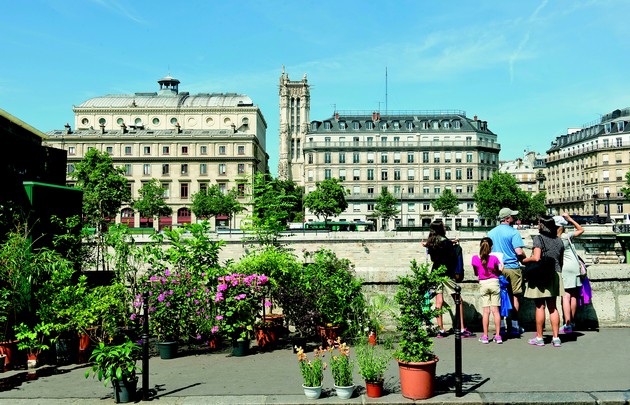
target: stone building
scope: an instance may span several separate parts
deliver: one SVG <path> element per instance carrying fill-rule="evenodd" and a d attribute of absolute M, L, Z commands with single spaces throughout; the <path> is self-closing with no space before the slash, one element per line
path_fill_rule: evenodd
<path fill-rule="evenodd" d="M 525 153 L 524 157 L 513 160 L 500 162 L 499 172 L 511 174 L 516 180 L 518 186 L 523 191 L 533 195 L 545 190 L 546 170 L 546 157 L 531 151 Z"/>
<path fill-rule="evenodd" d="M 335 111 L 332 117 L 312 121 L 307 125 L 309 117 L 309 85 L 305 78 L 300 82 L 291 82 L 283 69 L 280 79 L 280 148 L 279 173 L 305 187 L 306 193 L 314 190 L 317 182 L 331 178 L 341 179 L 347 191 L 348 209 L 333 220 L 366 221 L 374 209 L 375 201 L 384 187 L 399 200 L 399 214 L 395 225 L 410 226 L 427 226 L 434 218 L 441 217 L 441 213 L 435 212 L 430 203 L 439 197 L 445 189 L 450 189 L 460 199 L 461 214 L 447 220 L 457 226 L 472 226 L 484 224 L 485 220 L 478 221 L 473 196 L 479 182 L 487 179 L 499 168 L 497 135 L 488 129 L 487 121 L 467 117 L 465 111 L 405 111 L 395 112 Z M 306 221 L 318 221 L 314 215 L 306 212 Z"/>
<path fill-rule="evenodd" d="M 595 122 L 587 124 L 578 129 L 568 129 L 567 134 L 556 137 L 547 151 L 548 157 L 547 161 L 548 173 L 547 185 L 548 197 L 547 204 L 556 212 L 568 211 L 570 213 L 592 218 L 597 215 L 600 222 L 606 220 L 621 221 L 630 211 L 630 204 L 620 189 L 627 187 L 625 175 L 630 169 L 630 108 L 614 110 Z"/>
<path fill-rule="evenodd" d="M 95 97 L 73 107 L 75 131 L 67 123 L 65 129 L 48 132 L 48 144 L 66 150 L 68 155 L 67 171 L 68 175 L 91 147 L 110 154 L 115 165 L 124 167 L 133 197 L 138 198 L 138 191 L 144 183 L 154 178 L 160 180 L 167 202 L 174 212 L 171 216 L 160 218 L 159 227 L 196 221 L 190 209 L 192 195 L 215 184 L 223 190 L 238 189 L 241 203 L 248 203 L 252 179 L 255 173 L 268 171 L 268 156 L 266 152 L 266 122 L 261 111 L 247 95 L 233 93 L 207 93 L 191 94 L 179 91 L 180 80 L 168 76 L 158 80 L 159 88 L 158 92 L 143 92 Z M 125 206 L 115 220 L 134 227 L 152 226 L 152 219 L 142 217 L 130 207 Z M 239 227 L 241 219 L 248 214 L 246 210 L 231 223 L 232 227 Z M 217 217 L 217 224 L 227 224 L 227 217 Z M 66 180 L 72 186 L 72 177 Z"/>

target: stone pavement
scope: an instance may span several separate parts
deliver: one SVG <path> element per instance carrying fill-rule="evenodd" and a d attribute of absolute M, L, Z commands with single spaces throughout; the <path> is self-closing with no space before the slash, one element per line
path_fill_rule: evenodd
<path fill-rule="evenodd" d="M 584 331 L 562 336 L 563 346 L 555 349 L 549 343 L 542 348 L 526 344 L 532 333 L 528 331 L 522 338 L 506 340 L 502 345 L 495 344 L 483 345 L 475 338 L 462 339 L 464 396 L 455 397 L 454 336 L 435 340 L 435 351 L 438 356 L 436 396 L 418 403 L 439 404 L 459 403 L 472 404 L 625 404 L 630 403 L 630 328 L 608 328 L 597 331 Z M 150 361 L 150 387 L 156 391 L 152 402 L 160 404 L 333 404 L 344 403 L 407 404 L 415 402 L 401 396 L 396 363 L 392 361 L 386 376 L 386 395 L 379 399 L 367 398 L 360 375 L 354 376 L 357 386 L 353 399 L 341 400 L 335 397 L 330 370 L 325 371 L 323 396 L 317 400 L 307 400 L 303 395 L 297 359 L 288 346 L 271 352 L 253 354 L 243 357 L 232 357 L 228 350 L 187 355 L 171 360 L 162 360 L 154 356 Z M 88 365 L 70 365 L 57 369 L 43 366 L 36 380 L 27 380 L 25 370 L 8 371 L 0 375 L 0 404 L 32 405 L 37 404 L 113 404 L 112 389 L 91 378 L 83 378 Z"/>

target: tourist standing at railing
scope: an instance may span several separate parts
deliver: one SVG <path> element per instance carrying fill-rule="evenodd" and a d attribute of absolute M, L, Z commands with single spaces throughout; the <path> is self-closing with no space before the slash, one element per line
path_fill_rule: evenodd
<path fill-rule="evenodd" d="M 499 212 L 499 218 L 500 224 L 491 230 L 488 235 L 492 240 L 493 244 L 492 251 L 502 253 L 502 258 L 504 266 L 503 274 L 510 283 L 508 290 L 510 296 L 512 300 L 511 334 L 519 336 L 525 331 L 520 327 L 518 318 L 521 298 L 523 291 L 523 284 L 521 267 L 520 263 L 526 256 L 523 250 L 524 244 L 519 232 L 513 228 L 512 224 L 518 212 L 509 208 L 502 208 Z"/>
<path fill-rule="evenodd" d="M 562 271 L 562 278 L 565 292 L 562 297 L 562 306 L 564 318 L 564 324 L 559 331 L 562 333 L 572 333 L 576 314 L 578 298 L 580 294 L 580 289 L 582 285 L 581 278 L 581 266 L 577 254 L 573 245 L 573 239 L 581 235 L 585 230 L 565 212 L 562 216 L 554 216 L 555 223 L 558 228 L 557 233 L 562 240 L 564 248 Z M 564 233 L 565 227 L 570 223 L 575 227 L 575 231 Z"/>
<path fill-rule="evenodd" d="M 496 343 L 501 344 L 502 340 L 500 333 L 500 313 L 499 308 L 501 304 L 499 277 L 502 273 L 503 266 L 500 261 L 496 256 L 490 254 L 492 247 L 492 240 L 488 237 L 483 237 L 480 242 L 480 248 L 479 255 L 473 255 L 471 263 L 475 274 L 478 278 L 479 282 L 479 289 L 482 302 L 483 311 L 482 320 L 483 334 L 478 341 L 484 344 L 489 344 L 489 326 L 490 314 L 492 311 L 495 329 L 495 334 L 493 339 Z"/>

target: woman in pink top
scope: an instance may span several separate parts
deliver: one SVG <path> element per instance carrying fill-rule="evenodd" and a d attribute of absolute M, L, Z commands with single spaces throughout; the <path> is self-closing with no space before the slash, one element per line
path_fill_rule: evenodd
<path fill-rule="evenodd" d="M 483 316 L 482 320 L 483 328 L 483 336 L 480 337 L 479 341 L 484 344 L 489 344 L 488 338 L 489 320 L 490 311 L 492 311 L 495 327 L 495 332 L 494 341 L 499 344 L 503 343 L 500 334 L 500 314 L 499 310 L 500 302 L 500 287 L 498 278 L 502 271 L 503 266 L 500 261 L 496 256 L 490 255 L 492 248 L 492 240 L 488 237 L 483 237 L 480 243 L 480 254 L 472 257 L 472 264 L 475 275 L 478 276 L 483 309 Z"/>

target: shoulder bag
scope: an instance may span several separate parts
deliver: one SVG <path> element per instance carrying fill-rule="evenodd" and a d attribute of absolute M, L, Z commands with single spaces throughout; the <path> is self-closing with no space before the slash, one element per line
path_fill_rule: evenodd
<path fill-rule="evenodd" d="M 571 236 L 568 236 L 568 240 L 570 248 L 578 263 L 579 263 L 580 269 L 580 277 L 585 277 L 587 273 L 587 267 L 584 261 L 577 253 L 573 244 Z"/>
<path fill-rule="evenodd" d="M 545 278 L 546 275 L 550 274 L 551 271 L 555 271 L 555 264 L 552 258 L 547 256 L 547 250 L 542 236 L 538 235 L 541 243 L 541 253 L 540 260 L 535 262 L 528 262 L 522 272 L 523 278 L 529 282 L 540 281 Z"/>

